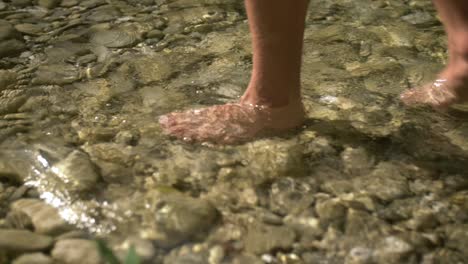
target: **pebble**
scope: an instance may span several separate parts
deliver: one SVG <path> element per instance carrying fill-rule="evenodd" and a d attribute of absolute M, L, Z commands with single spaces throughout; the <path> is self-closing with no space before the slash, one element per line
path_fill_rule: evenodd
<path fill-rule="evenodd" d="M 43 29 L 41 26 L 35 24 L 25 23 L 23 24 L 19 24 L 15 25 L 15 29 L 20 32 L 29 35 L 38 35 L 42 33 Z"/>
<path fill-rule="evenodd" d="M 11 205 L 12 210 L 24 213 L 30 217 L 34 226 L 36 232 L 40 234 L 53 235 L 59 235 L 69 230 L 70 230 L 70 226 L 65 222 L 59 214 L 58 210 L 51 206 L 40 200 L 34 199 L 22 199 L 15 202 Z"/>
<path fill-rule="evenodd" d="M 97 246 L 96 242 L 91 240 L 77 239 L 64 239 L 56 242 L 51 254 L 54 260 L 60 263 L 73 264 L 101 264 L 101 257 L 99 252 Z"/>
<path fill-rule="evenodd" d="M 52 246 L 53 242 L 53 238 L 51 237 L 38 234 L 26 230 L 8 229 L 0 229 L 0 250 L 8 250 L 16 252 L 22 252 L 39 251 L 47 249 Z"/>
<path fill-rule="evenodd" d="M 272 250 L 286 249 L 290 248 L 296 237 L 295 232 L 289 228 L 284 226 L 276 226 L 268 225 L 260 223 L 253 223 L 247 227 L 247 233 L 244 237 L 245 250 L 250 253 L 257 254 L 266 253 Z"/>
<path fill-rule="evenodd" d="M 54 264 L 54 263 L 53 259 L 46 255 L 42 253 L 32 253 L 28 254 L 24 254 L 15 259 L 12 263 L 13 264 Z"/>
<path fill-rule="evenodd" d="M 96 184 L 100 178 L 100 177 L 95 168 L 95 167 L 90 160 L 88 155 L 80 151 L 76 150 L 72 152 L 64 159 L 55 164 L 56 171 L 56 175 L 68 186 L 67 188 L 71 191 L 79 192 L 88 191 L 96 186 Z"/>
<path fill-rule="evenodd" d="M 161 207 L 156 209 L 153 220 L 155 223 L 155 230 L 158 234 L 155 241 L 159 246 L 169 247 L 173 246 L 183 241 L 186 241 L 194 238 L 202 234 L 212 228 L 219 218 L 219 213 L 210 203 L 204 200 L 192 198 L 191 197 L 175 193 L 170 193 L 163 196 L 157 204 L 161 204 Z"/>
<path fill-rule="evenodd" d="M 55 7 L 59 6 L 62 0 L 38 0 L 38 5 L 44 8 L 49 9 L 55 8 Z"/>
<path fill-rule="evenodd" d="M 16 56 L 20 54 L 27 48 L 23 41 L 22 41 L 15 39 L 8 39 L 10 40 L 0 41 L 0 58 Z"/>

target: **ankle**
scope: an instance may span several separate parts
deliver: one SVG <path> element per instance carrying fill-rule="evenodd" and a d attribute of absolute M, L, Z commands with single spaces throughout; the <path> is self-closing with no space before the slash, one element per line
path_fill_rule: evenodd
<path fill-rule="evenodd" d="M 287 106 L 293 104 L 297 104 L 301 102 L 300 92 L 288 92 L 295 89 L 286 89 L 286 95 L 283 91 L 285 90 L 284 87 L 279 87 L 276 89 L 268 89 L 268 91 L 263 92 L 259 89 L 255 88 L 255 86 L 250 85 L 243 95 L 240 100 L 241 103 L 245 103 L 257 105 L 261 105 L 273 108 L 279 108 Z"/>

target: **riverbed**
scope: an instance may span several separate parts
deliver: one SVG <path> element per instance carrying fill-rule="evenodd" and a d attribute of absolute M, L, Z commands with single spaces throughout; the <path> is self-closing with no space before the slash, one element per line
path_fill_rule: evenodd
<path fill-rule="evenodd" d="M 430 1 L 312 0 L 309 7 L 304 40 L 302 92 L 308 119 L 303 127 L 282 136 L 262 138 L 240 145 L 192 144 L 172 139 L 163 134 L 157 121 L 159 116 L 168 112 L 236 101 L 248 85 L 252 59 L 247 19 L 242 1 L 228 0 L 37 0 L 2 0 L 0 4 L 0 263 L 103 263 L 94 241 L 102 238 L 121 259 L 133 244 L 143 263 L 210 263 L 281 263 L 288 264 L 311 263 L 464 263 L 468 257 L 468 147 L 468 109 L 460 105 L 442 113 L 426 108 L 405 108 L 397 97 L 406 89 L 432 81 L 447 60 L 446 37 Z"/>

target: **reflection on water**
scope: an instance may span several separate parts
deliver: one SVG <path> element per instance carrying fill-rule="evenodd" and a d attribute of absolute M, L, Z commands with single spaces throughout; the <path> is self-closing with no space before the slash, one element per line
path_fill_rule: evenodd
<path fill-rule="evenodd" d="M 160 251 L 145 256 L 169 263 L 236 263 L 314 263 L 320 261 L 331 263 L 416 263 L 420 260 L 451 263 L 468 258 L 465 246 L 468 205 L 467 185 L 467 112 L 460 107 L 443 114 L 427 109 L 407 109 L 398 103 L 398 94 L 405 89 L 431 80 L 446 60 L 445 36 L 429 1 L 332 1 L 312 0 L 307 21 L 303 62 L 303 95 L 308 117 L 305 128 L 282 137 L 264 138 L 239 146 L 191 145 L 169 139 L 162 135 L 156 120 L 160 115 L 171 111 L 228 102 L 237 99 L 249 81 L 251 51 L 247 25 L 241 3 L 237 1 L 202 1 L 180 0 L 157 1 L 153 3 L 130 1 L 85 1 L 72 9 L 60 7 L 47 12 L 37 8 L 0 11 L 0 16 L 14 26 L 23 38 L 7 37 L 8 41 L 21 43 L 10 54 L 18 54 L 0 59 L 0 179 L 11 177 L 37 189 L 40 198 L 58 209 L 61 216 L 76 226 L 105 237 L 117 248 L 135 237 L 151 241 L 150 246 Z"/>

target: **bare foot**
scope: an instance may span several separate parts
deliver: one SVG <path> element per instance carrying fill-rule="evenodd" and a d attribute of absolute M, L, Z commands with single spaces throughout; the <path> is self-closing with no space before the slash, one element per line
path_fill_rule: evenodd
<path fill-rule="evenodd" d="M 454 104 L 463 103 L 468 101 L 468 79 L 464 76 L 452 76 L 442 73 L 438 79 L 431 83 L 426 84 L 420 87 L 410 89 L 404 92 L 400 96 L 400 98 L 405 105 L 410 106 L 427 105 L 432 107 L 437 110 L 447 110 L 447 108 Z"/>
<path fill-rule="evenodd" d="M 163 129 L 164 133 L 186 141 L 213 142 L 213 143 L 230 144 L 241 143 L 266 134 L 277 134 L 299 126 L 303 123 L 305 116 L 303 105 L 300 101 L 281 107 L 275 108 L 250 104 L 242 101 L 238 103 L 231 103 L 198 109 L 190 110 L 183 112 L 174 112 L 160 117 L 159 122 Z"/>

